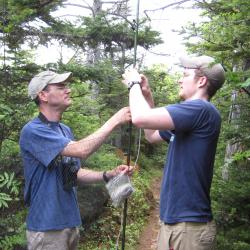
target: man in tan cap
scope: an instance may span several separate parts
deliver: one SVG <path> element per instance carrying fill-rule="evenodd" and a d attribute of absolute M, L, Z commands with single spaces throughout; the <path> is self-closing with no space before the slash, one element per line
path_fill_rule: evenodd
<path fill-rule="evenodd" d="M 216 228 L 213 219 L 210 202 L 210 190 L 212 179 L 214 162 L 218 138 L 220 133 L 221 119 L 220 114 L 210 100 L 216 92 L 223 84 L 225 80 L 225 73 L 221 64 L 215 63 L 214 59 L 208 56 L 192 57 L 186 57 L 179 58 L 184 69 L 184 73 L 182 78 L 178 81 L 180 89 L 179 96 L 183 101 L 177 104 L 169 105 L 159 108 L 155 108 L 151 91 L 147 79 L 144 75 L 140 75 L 136 70 L 127 71 L 123 76 L 123 82 L 130 90 L 129 94 L 130 106 L 133 124 L 140 128 L 144 128 L 145 136 L 150 143 L 165 141 L 169 143 L 168 154 L 164 170 L 161 189 L 160 204 L 160 211 L 161 227 L 158 239 L 158 250 L 204 250 L 213 249 L 215 245 Z"/>
<path fill-rule="evenodd" d="M 27 219 L 27 232 L 28 250 L 35 250 L 40 249 L 53 250 L 57 249 L 64 250 L 72 250 L 77 249 L 79 234 L 79 228 L 81 221 L 76 192 L 76 185 L 78 180 L 87 183 L 104 181 L 107 182 L 113 177 L 120 173 L 131 174 L 131 168 L 125 165 L 121 165 L 110 171 L 101 172 L 80 168 L 80 159 L 85 159 L 99 148 L 104 141 L 116 127 L 131 120 L 131 116 L 129 108 L 123 108 L 115 114 L 99 129 L 89 136 L 78 141 L 74 140 L 73 135 L 69 127 L 60 122 L 62 114 L 71 104 L 71 100 L 70 95 L 71 91 L 67 84 L 70 77 L 71 73 L 58 74 L 51 71 L 44 71 L 35 76 L 30 82 L 28 88 L 28 93 L 31 98 L 38 106 L 40 112 L 38 116 L 23 127 L 20 137 L 20 145 L 24 166 L 25 185 L 24 196 L 25 202 L 29 208 Z"/>

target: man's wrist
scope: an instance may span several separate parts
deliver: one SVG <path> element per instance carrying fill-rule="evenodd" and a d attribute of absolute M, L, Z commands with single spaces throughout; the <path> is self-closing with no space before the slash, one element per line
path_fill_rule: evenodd
<path fill-rule="evenodd" d="M 140 86 L 140 81 L 129 81 L 128 84 L 128 90 L 130 90 L 134 85 L 139 84 Z"/>
<path fill-rule="evenodd" d="M 104 171 L 102 176 L 105 183 L 108 183 L 110 179 L 108 176 L 106 171 Z"/>

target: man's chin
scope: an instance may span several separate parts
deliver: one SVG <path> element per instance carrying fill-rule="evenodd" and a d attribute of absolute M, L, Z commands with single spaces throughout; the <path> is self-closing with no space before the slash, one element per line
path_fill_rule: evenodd
<path fill-rule="evenodd" d="M 63 108 L 65 110 L 69 107 L 71 106 L 72 102 L 71 100 L 70 100 L 66 102 Z"/>
<path fill-rule="evenodd" d="M 65 105 L 70 106 L 72 104 L 72 100 L 71 99 L 67 99 L 67 104 Z"/>
<path fill-rule="evenodd" d="M 182 99 L 182 101 L 186 99 L 184 97 L 181 92 L 180 94 L 179 92 L 179 97 L 181 101 Z"/>

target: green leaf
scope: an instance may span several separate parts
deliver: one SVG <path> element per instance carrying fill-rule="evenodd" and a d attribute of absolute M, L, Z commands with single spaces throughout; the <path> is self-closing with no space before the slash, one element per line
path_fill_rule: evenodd
<path fill-rule="evenodd" d="M 250 78 L 248 78 L 245 82 L 240 84 L 241 87 L 249 87 L 250 85 Z"/>

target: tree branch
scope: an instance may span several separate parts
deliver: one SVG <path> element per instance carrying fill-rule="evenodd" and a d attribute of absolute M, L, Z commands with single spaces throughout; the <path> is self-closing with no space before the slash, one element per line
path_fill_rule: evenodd
<path fill-rule="evenodd" d="M 175 5 L 179 5 L 189 1 L 192 1 L 190 0 L 183 0 L 179 2 L 175 2 L 159 8 L 155 9 L 148 10 L 144 10 L 144 11 L 146 15 L 147 17 L 148 15 L 146 13 L 146 12 L 153 11 L 163 10 L 167 8 Z"/>
<path fill-rule="evenodd" d="M 78 18 L 83 16 L 79 15 L 67 14 L 66 14 L 58 16 L 54 17 L 56 18 L 69 17 L 78 17 Z"/>
<path fill-rule="evenodd" d="M 88 6 L 78 4 L 70 3 L 66 3 L 62 6 L 71 6 L 83 8 L 87 9 L 92 10 L 92 7 L 88 5 Z"/>
<path fill-rule="evenodd" d="M 127 0 L 122 0 L 118 2 L 116 1 L 102 1 L 103 4 L 107 4 L 106 3 L 110 4 L 115 3 L 116 4 L 125 3 L 129 1 Z"/>
<path fill-rule="evenodd" d="M 120 17 L 125 20 L 125 21 L 131 25 L 132 28 L 134 25 L 132 22 L 127 19 L 128 18 L 124 16 L 116 13 L 111 12 L 107 12 L 107 14 Z"/>
<path fill-rule="evenodd" d="M 163 56 L 170 56 L 169 52 L 168 54 L 165 53 L 155 52 L 148 50 L 148 52 L 156 55 Z"/>
<path fill-rule="evenodd" d="M 39 1 L 40 3 L 39 7 L 42 8 L 49 4 L 55 2 L 52 0 L 41 0 Z"/>

